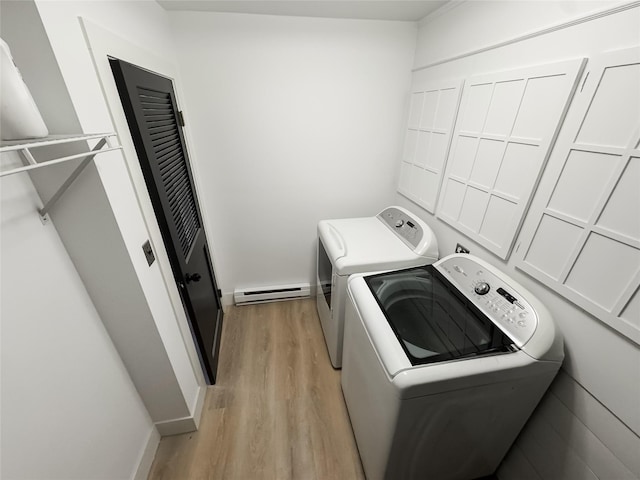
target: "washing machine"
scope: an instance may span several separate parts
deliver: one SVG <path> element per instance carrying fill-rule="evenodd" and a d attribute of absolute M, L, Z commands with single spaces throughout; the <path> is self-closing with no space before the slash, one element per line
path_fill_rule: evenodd
<path fill-rule="evenodd" d="M 347 280 L 350 274 L 394 269 L 432 263 L 438 259 L 438 247 L 435 235 L 425 222 L 404 208 L 392 206 L 371 217 L 351 218 L 319 221 L 318 228 L 317 270 L 317 308 L 324 336 L 332 365 L 336 368 L 340 368 L 342 363 L 344 315 L 347 293 Z"/>
<path fill-rule="evenodd" d="M 344 350 L 341 383 L 357 445 L 367 479 L 469 480 L 493 474 L 560 368 L 563 358 L 563 341 L 548 310 L 530 292 L 490 264 L 469 255 L 455 253 L 431 265 L 370 275 L 355 275 L 350 278 L 345 316 Z"/>

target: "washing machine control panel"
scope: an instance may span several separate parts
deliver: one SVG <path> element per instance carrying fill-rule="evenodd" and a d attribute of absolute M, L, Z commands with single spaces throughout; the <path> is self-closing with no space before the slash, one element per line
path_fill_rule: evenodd
<path fill-rule="evenodd" d="M 498 276 L 473 260 L 473 257 L 464 255 L 445 259 L 434 266 L 504 332 L 511 338 L 518 347 L 522 347 L 532 336 L 537 326 L 538 319 L 534 308 L 510 285 L 507 276 Z"/>

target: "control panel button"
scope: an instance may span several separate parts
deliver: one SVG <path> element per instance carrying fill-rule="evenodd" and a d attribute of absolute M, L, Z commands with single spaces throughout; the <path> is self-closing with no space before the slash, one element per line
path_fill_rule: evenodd
<path fill-rule="evenodd" d="M 525 297 L 509 282 L 507 277 L 502 277 L 489 268 L 474 262 L 473 257 L 467 256 L 454 256 L 442 262 L 438 268 L 456 288 L 490 320 L 512 339 L 517 346 L 522 346 L 529 340 L 534 333 L 538 325 L 538 321 L 536 311 Z M 402 228 L 393 230 L 400 231 L 407 227 Z M 394 217 L 394 222 L 400 217 Z"/>
<path fill-rule="evenodd" d="M 483 295 L 487 294 L 490 290 L 490 288 L 489 284 L 485 282 L 481 282 L 475 286 L 474 291 L 479 295 Z"/>
<path fill-rule="evenodd" d="M 396 221 L 395 226 L 398 228 L 402 227 L 404 224 L 404 220 L 400 219 Z"/>

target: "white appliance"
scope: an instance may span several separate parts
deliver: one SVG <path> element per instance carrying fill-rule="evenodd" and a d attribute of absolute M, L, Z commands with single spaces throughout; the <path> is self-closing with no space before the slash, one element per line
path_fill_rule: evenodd
<path fill-rule="evenodd" d="M 320 221 L 318 225 L 317 286 L 317 308 L 332 365 L 340 369 L 342 362 L 344 311 L 346 302 L 348 276 L 352 274 L 393 269 L 432 263 L 438 259 L 438 248 L 435 236 L 430 228 L 424 222 L 408 211 L 400 207 L 393 206 L 387 208 L 374 217 L 340 219 Z"/>
<path fill-rule="evenodd" d="M 469 255 L 455 254 L 427 266 L 366 276 L 354 274 L 349 281 L 345 325 L 342 388 L 367 480 L 390 479 L 468 480 L 493 474 L 559 369 L 563 359 L 563 341 L 547 309 L 526 289 L 489 264 Z"/>

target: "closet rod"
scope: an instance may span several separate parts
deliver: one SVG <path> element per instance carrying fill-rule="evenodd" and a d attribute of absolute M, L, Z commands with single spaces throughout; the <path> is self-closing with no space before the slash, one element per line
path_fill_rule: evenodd
<path fill-rule="evenodd" d="M 29 149 L 96 139 L 105 140 L 109 148 L 101 149 L 99 153 L 116 150 L 121 150 L 121 146 L 112 146 L 109 140 L 110 137 L 115 137 L 116 133 L 111 133 L 69 135 L 55 135 L 43 138 L 7 141 L 3 140 L 0 144 L 0 153 L 15 151 L 22 156 L 28 165 L 14 168 L 4 169 L 0 169 L 0 177 L 6 176 L 65 162 L 86 157 L 91 152 L 86 152 L 59 158 L 37 162 Z"/>
<path fill-rule="evenodd" d="M 32 164 L 31 161 L 29 165 L 12 169 L 4 172 L 0 172 L 0 177 L 10 175 L 44 167 L 57 164 L 76 159 L 82 158 L 88 155 L 88 152 L 68 156 L 51 160 L 44 162 Z M 103 149 L 95 153 L 100 153 L 117 150 L 119 150 L 123 147 L 118 146 L 114 147 Z M 27 152 L 29 151 L 25 149 L 23 150 L 17 150 L 24 155 L 25 150 Z"/>
<path fill-rule="evenodd" d="M 53 206 L 68 189 L 92 160 L 99 154 L 122 149 L 122 146 L 113 146 L 109 137 L 116 137 L 116 133 L 104 133 L 100 134 L 76 135 L 56 135 L 43 138 L 19 141 L 3 141 L 0 145 L 0 153 L 16 151 L 27 165 L 11 169 L 0 171 L 0 177 L 27 171 L 78 159 L 82 160 L 55 193 L 42 208 L 38 210 L 43 223 L 48 222 L 48 214 Z M 37 162 L 29 149 L 54 145 L 98 139 L 97 144 L 90 151 L 44 161 Z"/>

